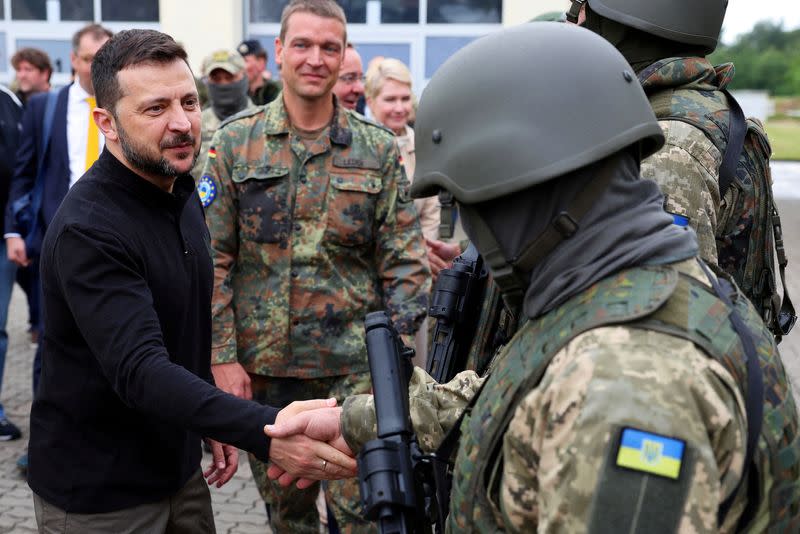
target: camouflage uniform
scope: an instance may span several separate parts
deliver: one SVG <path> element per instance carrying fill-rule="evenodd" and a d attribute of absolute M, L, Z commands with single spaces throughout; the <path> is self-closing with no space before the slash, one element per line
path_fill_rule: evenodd
<path fill-rule="evenodd" d="M 214 183 L 214 195 L 207 209 L 215 271 L 215 288 L 212 306 L 212 365 L 238 361 L 254 378 L 254 397 L 261 397 L 282 389 L 281 377 L 292 385 L 288 400 L 326 396 L 333 393 L 339 397 L 369 390 L 363 320 L 367 312 L 388 308 L 402 334 L 412 335 L 425 316 L 430 275 L 421 233 L 393 135 L 360 116 L 337 106 L 330 126 L 307 146 L 293 131 L 282 99 L 239 115 L 225 122 L 214 137 L 204 173 Z M 277 484 L 260 488 L 276 511 L 293 505 L 303 517 L 284 527 L 293 532 L 316 530 L 317 513 L 313 503 L 317 486 L 303 492 L 304 497 L 278 490 Z M 359 516 L 357 481 L 330 483 L 328 494 L 347 501 L 342 508 L 333 507 L 340 521 Z M 265 469 L 250 457 L 256 475 Z"/>
<path fill-rule="evenodd" d="M 196 182 L 200 179 L 207 160 L 208 151 L 211 146 L 211 142 L 214 134 L 219 128 L 222 122 L 217 116 L 212 108 L 210 107 L 203 110 L 201 117 L 201 138 L 202 140 L 200 152 L 191 173 Z M 249 110 L 255 107 L 252 101 L 249 98 L 247 106 L 243 111 Z"/>
<path fill-rule="evenodd" d="M 747 433 L 744 396 L 746 373 L 741 343 L 695 259 L 663 267 L 631 269 L 601 281 L 545 315 L 526 322 L 492 364 L 486 380 L 467 370 L 446 385 L 436 385 L 420 370 L 415 370 L 410 391 L 411 418 L 424 449 L 434 450 L 457 421 L 460 413 L 482 384 L 478 400 L 462 423 L 459 451 L 456 458 L 448 528 L 451 532 L 484 531 L 544 532 L 627 531 L 628 507 L 642 498 L 645 510 L 655 502 L 660 514 L 642 514 L 634 531 L 717 532 L 717 511 L 721 501 L 735 490 L 743 472 Z M 745 298 L 737 298 L 737 309 L 757 336 L 756 345 L 764 375 L 765 403 L 760 445 L 755 457 L 761 479 L 753 532 L 776 528 L 794 532 L 800 525 L 797 507 L 800 495 L 797 412 L 775 342 Z M 676 437 L 687 445 L 676 481 L 620 467 L 617 445 L 625 427 Z M 370 396 L 358 396 L 345 401 L 342 423 L 343 435 L 355 450 L 375 435 L 374 410 Z M 721 532 L 731 532 L 747 501 L 747 483 L 741 485 Z"/>
<path fill-rule="evenodd" d="M 700 247 L 700 256 L 710 264 L 719 264 L 715 237 L 725 209 L 720 195 L 719 170 L 722 160 L 722 153 L 702 130 L 687 122 L 679 120 L 659 120 L 666 138 L 666 145 L 658 152 L 641 163 L 641 176 L 657 182 L 665 196 L 665 208 L 667 212 L 688 218 L 689 224 L 696 232 Z M 653 99 L 665 96 L 664 91 L 681 90 L 679 106 L 698 120 L 712 120 L 728 128 L 728 105 L 721 91 L 730 83 L 733 74 L 732 65 L 718 71 L 704 58 L 694 57 L 681 59 L 673 58 L 661 61 L 645 69 L 640 75 L 646 93 Z"/>

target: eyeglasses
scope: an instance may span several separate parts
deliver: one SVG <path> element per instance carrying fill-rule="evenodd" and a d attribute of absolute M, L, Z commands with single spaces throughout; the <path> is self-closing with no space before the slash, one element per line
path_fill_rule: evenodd
<path fill-rule="evenodd" d="M 359 81 L 363 83 L 365 82 L 365 76 L 354 73 L 350 73 L 342 75 L 337 79 L 347 85 L 352 85 Z"/>

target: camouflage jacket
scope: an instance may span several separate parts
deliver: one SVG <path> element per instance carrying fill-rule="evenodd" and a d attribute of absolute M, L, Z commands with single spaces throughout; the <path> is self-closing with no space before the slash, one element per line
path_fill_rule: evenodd
<path fill-rule="evenodd" d="M 203 176 L 212 197 L 206 210 L 215 270 L 215 285 L 212 306 L 212 364 L 239 361 L 248 372 L 261 375 L 313 378 L 367 371 L 363 319 L 368 312 L 387 308 L 401 334 L 413 334 L 423 321 L 430 287 L 430 273 L 417 216 L 392 134 L 358 115 L 336 106 L 332 123 L 309 147 L 292 131 L 282 98 L 225 122 L 214 137 Z"/>
<path fill-rule="evenodd" d="M 692 260 L 668 266 L 628 271 L 602 281 L 546 315 L 526 323 L 494 361 L 485 380 L 467 370 L 445 385 L 437 385 L 419 369 L 415 370 L 410 389 L 410 414 L 422 448 L 435 450 L 481 385 L 479 397 L 461 426 L 461 439 L 455 465 L 448 531 L 581 532 L 634 531 L 731 532 L 747 501 L 747 487 L 742 484 L 724 526 L 717 528 L 717 510 L 722 500 L 732 494 L 743 474 L 747 429 L 743 392 L 744 359 L 739 341 L 697 262 Z M 797 501 L 800 496 L 797 414 L 788 381 L 773 340 L 745 298 L 739 298 L 737 308 L 759 335 L 756 342 L 764 374 L 766 398 L 760 446 L 756 454 L 761 490 L 753 532 L 783 524 L 790 530 L 798 526 Z M 354 451 L 375 435 L 374 412 L 370 395 L 347 398 L 343 407 L 342 432 Z M 625 429 L 637 430 L 651 439 L 652 450 L 646 450 L 646 438 L 632 457 L 625 450 Z M 659 454 L 663 447 L 683 446 L 668 462 Z M 667 317 L 689 322 L 679 336 Z M 634 321 L 619 325 L 614 313 Z M 639 524 L 629 523 L 640 505 Z"/>
<path fill-rule="evenodd" d="M 688 219 L 688 223 L 697 233 L 701 257 L 710 264 L 719 264 L 715 237 L 720 216 L 719 168 L 722 160 L 722 153 L 702 130 L 686 122 L 678 120 L 659 120 L 666 139 L 665 147 L 641 163 L 641 176 L 657 182 L 665 196 L 665 208 L 667 212 Z M 726 87 L 732 76 L 731 68 L 718 73 L 706 59 L 694 57 L 661 61 L 639 73 L 645 91 L 651 98 L 667 89 L 682 89 L 681 98 L 685 100 L 686 107 L 696 107 L 695 98 L 704 108 L 709 106 L 709 97 L 716 109 L 703 111 L 708 113 L 722 110 L 727 130 L 727 103 L 723 94 L 719 90 Z"/>
<path fill-rule="evenodd" d="M 210 147 L 213 136 L 220 126 L 222 122 L 217 116 L 211 107 L 209 107 L 203 110 L 201 117 L 201 147 L 200 152 L 191 173 L 194 178 L 196 183 L 200 179 L 207 160 L 208 151 Z M 246 112 L 256 106 L 252 102 L 248 97 L 247 105 L 241 112 Z"/>

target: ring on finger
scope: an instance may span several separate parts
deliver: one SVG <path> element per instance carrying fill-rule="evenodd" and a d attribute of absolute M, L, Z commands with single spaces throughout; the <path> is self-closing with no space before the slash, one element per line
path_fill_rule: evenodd
<path fill-rule="evenodd" d="M 323 459 L 322 462 L 322 471 L 325 472 L 328 461 Z"/>

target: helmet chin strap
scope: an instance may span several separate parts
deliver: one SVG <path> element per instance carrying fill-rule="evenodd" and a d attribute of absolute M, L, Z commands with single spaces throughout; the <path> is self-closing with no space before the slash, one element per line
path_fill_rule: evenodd
<path fill-rule="evenodd" d="M 566 21 L 577 25 L 578 19 L 581 9 L 587 0 L 572 0 L 571 5 L 569 10 L 566 14 Z"/>
<path fill-rule="evenodd" d="M 469 220 L 469 224 L 484 260 L 490 268 L 494 280 L 497 284 L 507 305 L 516 312 L 520 307 L 529 284 L 528 273 L 563 241 L 573 236 L 580 228 L 579 223 L 609 186 L 614 176 L 614 165 L 604 165 L 598 171 L 598 176 L 576 195 L 565 209 L 556 215 L 546 229 L 517 256 L 511 259 L 507 258 L 493 232 L 478 211 L 471 205 L 459 204 L 459 209 Z"/>

